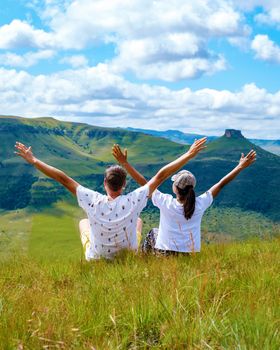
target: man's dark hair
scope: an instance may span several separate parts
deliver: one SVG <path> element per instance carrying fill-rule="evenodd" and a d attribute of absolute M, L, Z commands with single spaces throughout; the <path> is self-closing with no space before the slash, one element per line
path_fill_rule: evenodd
<path fill-rule="evenodd" d="M 117 165 L 113 165 L 109 167 L 108 167 L 105 172 L 104 177 L 109 188 L 113 191 L 118 191 L 124 186 L 126 179 L 127 174 L 126 172 L 121 166 Z"/>

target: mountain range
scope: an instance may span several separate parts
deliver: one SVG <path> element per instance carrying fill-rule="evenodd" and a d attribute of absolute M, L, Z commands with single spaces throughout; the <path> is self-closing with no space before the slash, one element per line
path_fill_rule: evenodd
<path fill-rule="evenodd" d="M 61 186 L 46 178 L 30 165 L 14 154 L 14 145 L 16 140 L 31 145 L 36 156 L 40 159 L 63 170 L 82 184 L 103 192 L 103 173 L 107 165 L 114 162 L 111 152 L 111 147 L 115 142 L 128 149 L 129 161 L 149 179 L 161 166 L 174 159 L 188 149 L 185 145 L 179 144 L 163 138 L 132 131 L 115 128 L 98 127 L 80 123 L 63 122 L 50 118 L 40 118 L 34 119 L 14 117 L 0 117 L 0 137 L 1 141 L 0 156 L 0 209 L 8 210 L 33 206 L 41 208 L 61 199 L 70 200 L 70 196 Z M 223 136 L 210 141 L 206 150 L 188 164 L 187 168 L 196 175 L 198 184 L 196 192 L 200 193 L 208 189 L 236 165 L 242 152 L 246 153 L 252 148 L 256 149 L 258 156 L 257 162 L 251 167 L 247 169 L 234 181 L 224 189 L 215 202 L 217 206 L 228 207 L 236 207 L 261 213 L 274 220 L 280 221 L 279 206 L 280 157 L 264 150 L 247 139 L 237 130 L 227 130 Z M 170 180 L 165 182 L 160 189 L 170 193 L 171 187 Z M 127 191 L 136 187 L 135 182 L 128 180 Z"/>
<path fill-rule="evenodd" d="M 181 144 L 190 144 L 196 139 L 206 136 L 206 135 L 199 134 L 185 133 L 178 130 L 172 130 L 160 131 L 147 129 L 133 128 L 130 127 L 126 130 L 145 133 L 146 134 L 164 138 Z M 277 155 L 280 155 L 280 140 L 276 140 L 254 139 L 248 139 L 254 144 L 259 146 L 268 151 Z M 214 140 L 218 138 L 218 136 L 207 136 L 208 140 L 210 141 Z"/>

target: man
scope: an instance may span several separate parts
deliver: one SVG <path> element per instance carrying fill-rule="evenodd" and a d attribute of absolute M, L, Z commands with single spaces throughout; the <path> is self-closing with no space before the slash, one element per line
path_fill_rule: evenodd
<path fill-rule="evenodd" d="M 80 231 L 82 243 L 85 251 L 86 260 L 97 259 L 102 257 L 111 258 L 120 250 L 126 248 L 134 250 L 138 249 L 137 236 L 137 226 L 138 218 L 141 212 L 146 205 L 148 199 L 159 185 L 205 148 L 206 138 L 195 141 L 188 151 L 179 158 L 160 169 L 154 177 L 143 186 L 126 195 L 121 195 L 126 184 L 126 172 L 121 166 L 115 165 L 110 167 L 105 171 L 104 184 L 106 195 L 103 195 L 97 192 L 84 187 L 60 170 L 53 167 L 43 162 L 34 156 L 31 146 L 27 147 L 20 142 L 16 142 L 16 154 L 24 159 L 35 167 L 44 174 L 60 183 L 72 193 L 76 196 L 80 207 L 82 207 L 86 213 L 88 218 L 80 222 Z"/>

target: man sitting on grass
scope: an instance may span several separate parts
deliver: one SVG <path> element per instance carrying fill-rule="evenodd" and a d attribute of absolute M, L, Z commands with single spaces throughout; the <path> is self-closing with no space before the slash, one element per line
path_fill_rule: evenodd
<path fill-rule="evenodd" d="M 195 141 L 188 151 L 179 158 L 160 169 L 154 177 L 143 186 L 126 195 L 121 194 L 126 184 L 126 172 L 120 165 L 113 165 L 106 169 L 104 179 L 104 185 L 106 196 L 97 192 L 84 187 L 63 172 L 43 162 L 34 156 L 31 146 L 27 147 L 20 142 L 16 142 L 16 154 L 24 159 L 46 175 L 60 183 L 77 197 L 79 206 L 83 208 L 87 215 L 87 219 L 80 221 L 80 232 L 86 260 L 97 259 L 102 257 L 111 258 L 122 249 L 128 249 L 137 250 L 138 246 L 137 235 L 137 224 L 139 231 L 141 226 L 138 218 L 141 212 L 146 205 L 148 199 L 161 183 L 176 172 L 203 149 L 205 148 L 206 138 Z"/>

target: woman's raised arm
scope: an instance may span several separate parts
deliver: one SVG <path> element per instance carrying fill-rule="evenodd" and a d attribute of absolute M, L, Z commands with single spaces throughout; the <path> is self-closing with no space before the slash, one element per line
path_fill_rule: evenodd
<path fill-rule="evenodd" d="M 224 177 L 216 184 L 209 189 L 209 190 L 212 194 L 213 197 L 216 197 L 224 186 L 225 186 L 230 182 L 243 170 L 248 167 L 255 162 L 256 158 L 256 152 L 252 149 L 244 158 L 244 154 L 242 153 L 239 163 L 233 170 Z"/>

